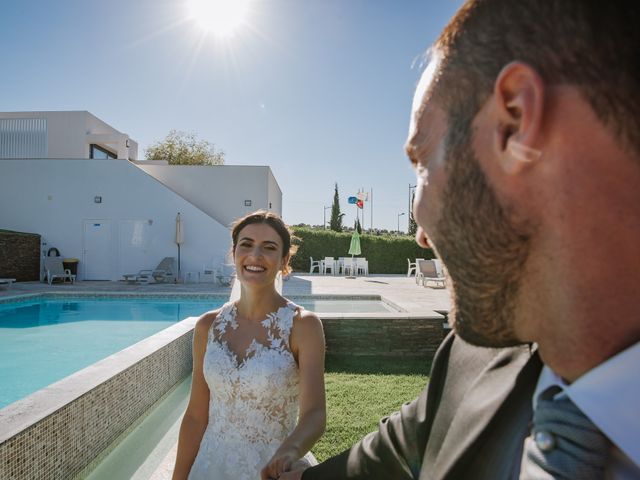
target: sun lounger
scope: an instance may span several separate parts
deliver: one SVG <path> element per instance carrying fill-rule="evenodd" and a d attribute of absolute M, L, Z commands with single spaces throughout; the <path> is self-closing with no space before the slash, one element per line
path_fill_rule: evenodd
<path fill-rule="evenodd" d="M 124 280 L 130 283 L 148 284 L 151 283 L 169 283 L 175 280 L 174 268 L 175 262 L 175 257 L 165 257 L 158 265 L 155 269 L 144 269 L 136 273 L 126 274 L 122 275 Z"/>
<path fill-rule="evenodd" d="M 12 284 L 16 281 L 16 279 L 10 278 L 0 278 L 0 287 L 4 289 L 10 289 Z"/>
<path fill-rule="evenodd" d="M 434 260 L 417 260 L 417 268 L 416 283 L 422 283 L 422 285 L 426 287 L 430 281 L 434 286 L 445 288 L 445 277 L 441 274 L 439 274 L 438 269 Z"/>
<path fill-rule="evenodd" d="M 75 283 L 76 275 L 72 274 L 70 269 L 64 269 L 63 262 L 61 257 L 45 257 L 44 261 L 45 263 L 45 269 L 49 285 L 51 285 L 54 279 L 58 278 L 62 279 L 63 283 L 67 280 L 70 280 L 72 284 Z"/>

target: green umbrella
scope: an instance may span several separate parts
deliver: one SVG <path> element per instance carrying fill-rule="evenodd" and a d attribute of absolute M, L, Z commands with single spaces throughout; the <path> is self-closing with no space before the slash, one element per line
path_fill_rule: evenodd
<path fill-rule="evenodd" d="M 357 230 L 354 230 L 353 234 L 352 234 L 350 246 L 348 253 L 352 255 L 360 255 L 361 253 L 360 236 Z"/>
<path fill-rule="evenodd" d="M 354 255 L 360 255 L 361 253 L 360 236 L 357 230 L 358 229 L 354 229 L 351 239 L 350 247 L 348 253 L 352 255 L 351 271 L 351 275 L 346 278 L 355 278 L 354 274 L 355 272 L 355 265 L 353 259 Z"/>

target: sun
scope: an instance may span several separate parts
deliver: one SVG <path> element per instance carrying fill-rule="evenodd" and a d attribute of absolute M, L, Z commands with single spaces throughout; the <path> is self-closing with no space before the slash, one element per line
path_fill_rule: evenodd
<path fill-rule="evenodd" d="M 220 37 L 227 37 L 233 35 L 240 26 L 245 22 L 249 6 L 250 0 L 187 0 L 187 6 L 189 17 L 195 21 L 205 32 L 213 34 Z"/>

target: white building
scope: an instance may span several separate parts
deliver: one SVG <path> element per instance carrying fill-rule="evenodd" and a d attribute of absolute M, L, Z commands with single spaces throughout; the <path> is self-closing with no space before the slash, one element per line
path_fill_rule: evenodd
<path fill-rule="evenodd" d="M 74 257 L 80 260 L 78 275 L 80 280 L 118 280 L 123 274 L 154 267 L 166 256 L 178 257 L 175 241 L 175 220 L 177 213 L 181 214 L 185 235 L 181 250 L 181 272 L 199 272 L 206 266 L 218 266 L 230 249 L 229 225 L 235 218 L 262 207 L 281 215 L 282 193 L 269 166 L 172 166 L 156 162 L 137 161 L 137 143 L 126 134 L 117 131 L 88 112 L 22 112 L 0 113 L 0 229 L 39 233 L 46 244 L 45 250 L 55 246 L 64 257 Z"/>

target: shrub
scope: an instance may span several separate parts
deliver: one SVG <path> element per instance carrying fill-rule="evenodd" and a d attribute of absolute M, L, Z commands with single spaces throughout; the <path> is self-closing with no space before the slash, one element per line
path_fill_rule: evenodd
<path fill-rule="evenodd" d="M 369 235 L 365 233 L 361 235 L 361 257 L 367 258 L 369 266 L 369 273 L 384 274 L 390 274 L 407 273 L 407 259 L 423 258 L 428 259 L 434 258 L 433 250 L 419 247 L 413 237 L 389 235 Z M 292 260 L 292 266 L 295 271 L 308 272 L 309 268 L 309 257 L 319 260 L 325 257 L 347 257 L 352 233 L 345 232 L 341 233 L 323 229 L 314 229 L 306 227 L 293 227 L 294 235 L 299 238 L 293 242 L 299 246 L 298 252 Z"/>

